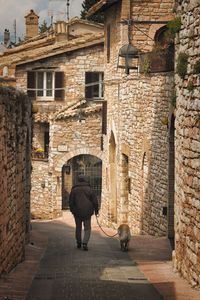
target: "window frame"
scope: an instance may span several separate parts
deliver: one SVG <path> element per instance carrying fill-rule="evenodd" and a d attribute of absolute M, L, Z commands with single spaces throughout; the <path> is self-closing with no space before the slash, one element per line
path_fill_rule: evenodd
<path fill-rule="evenodd" d="M 103 100 L 104 98 L 104 72 L 102 71 L 86 71 L 85 74 L 85 96 L 86 100 L 92 100 L 90 101 L 97 100 Z M 98 84 L 98 96 L 93 96 L 90 98 L 87 97 L 87 94 L 86 89 L 90 87 L 97 86 Z M 98 74 L 98 81 L 97 81 L 86 83 L 87 75 L 88 74 Z M 91 89 L 91 94 L 95 93 L 92 90 Z"/>
<path fill-rule="evenodd" d="M 39 101 L 54 101 L 55 97 L 55 73 L 54 71 L 44 70 L 38 70 L 40 71 L 36 71 L 36 100 Z M 38 79 L 39 73 L 43 73 L 43 88 L 41 89 L 38 88 Z M 51 73 L 52 74 L 52 78 L 51 89 L 47 89 L 47 73 Z M 47 96 L 47 91 L 50 90 L 52 91 L 52 95 L 51 96 Z M 43 91 L 43 96 L 38 96 L 38 92 L 41 91 Z"/>
<path fill-rule="evenodd" d="M 65 74 L 63 71 L 48 69 L 50 68 L 45 68 L 47 69 L 38 69 L 27 71 L 27 93 L 29 97 L 33 100 L 38 101 L 64 101 L 65 99 Z M 52 75 L 52 79 L 51 88 L 47 89 L 47 86 L 45 86 L 47 83 L 47 73 L 51 73 Z M 42 84 L 43 82 L 43 86 L 42 88 L 38 88 L 38 76 L 39 72 L 43 73 L 43 79 Z M 53 91 L 51 96 L 47 96 L 47 91 L 49 90 Z M 43 96 L 38 95 L 38 90 L 43 91 Z"/>

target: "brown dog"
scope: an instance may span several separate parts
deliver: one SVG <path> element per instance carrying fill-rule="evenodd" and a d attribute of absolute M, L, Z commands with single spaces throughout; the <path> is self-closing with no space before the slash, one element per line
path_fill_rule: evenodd
<path fill-rule="evenodd" d="M 130 229 L 128 225 L 126 224 L 121 224 L 118 228 L 118 233 L 119 237 L 120 245 L 122 251 L 128 251 L 129 244 L 131 237 Z"/>

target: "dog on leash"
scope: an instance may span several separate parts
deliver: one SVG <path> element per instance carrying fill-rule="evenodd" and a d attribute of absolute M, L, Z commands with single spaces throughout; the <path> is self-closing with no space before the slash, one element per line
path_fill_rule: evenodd
<path fill-rule="evenodd" d="M 121 250 L 124 251 L 128 251 L 129 243 L 131 238 L 130 227 L 126 224 L 121 224 L 118 228 L 118 235 L 120 243 Z"/>

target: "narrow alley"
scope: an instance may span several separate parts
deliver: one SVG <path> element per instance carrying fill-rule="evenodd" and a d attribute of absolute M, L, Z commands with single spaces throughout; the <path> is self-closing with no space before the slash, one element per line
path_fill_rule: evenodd
<path fill-rule="evenodd" d="M 117 238 L 108 238 L 101 232 L 93 216 L 92 235 L 88 252 L 76 248 L 74 237 L 74 225 L 73 218 L 69 212 L 65 212 L 63 217 L 52 221 L 34 221 L 32 225 L 31 242 L 27 247 L 26 252 L 26 260 L 20 264 L 6 277 L 0 280 L 0 300 L 59 300 L 66 299 L 73 300 L 90 299 L 94 300 L 99 299 L 107 299 L 156 300 L 158 299 L 195 300 L 199 299 L 199 292 L 191 289 L 187 283 L 177 275 L 173 273 L 170 261 L 170 247 L 167 239 L 144 236 L 133 236 L 129 253 L 120 251 L 119 244 Z M 114 230 L 106 228 L 106 232 L 113 234 Z"/>

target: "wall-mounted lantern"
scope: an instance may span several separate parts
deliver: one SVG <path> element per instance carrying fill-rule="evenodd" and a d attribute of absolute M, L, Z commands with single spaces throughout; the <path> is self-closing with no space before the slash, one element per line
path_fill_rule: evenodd
<path fill-rule="evenodd" d="M 134 69 L 138 71 L 139 71 L 139 67 L 140 51 L 135 47 L 131 44 L 131 30 L 132 26 L 136 28 L 137 28 L 137 30 L 141 32 L 149 38 L 154 41 L 154 40 L 138 27 L 136 24 L 165 24 L 168 22 L 164 21 L 155 21 L 135 20 L 131 19 L 131 12 L 130 10 L 129 19 L 123 20 L 119 23 L 121 23 L 128 26 L 127 27 L 128 43 L 120 48 L 119 50 L 118 59 L 118 68 L 122 68 L 125 69 L 125 73 L 129 75 L 129 70 Z"/>
<path fill-rule="evenodd" d="M 135 47 L 129 43 L 123 46 L 119 49 L 118 59 L 118 63 L 117 67 L 120 68 L 125 69 L 125 73 L 128 74 L 131 69 L 133 70 L 134 69 L 138 71 L 139 67 L 139 50 Z"/>

